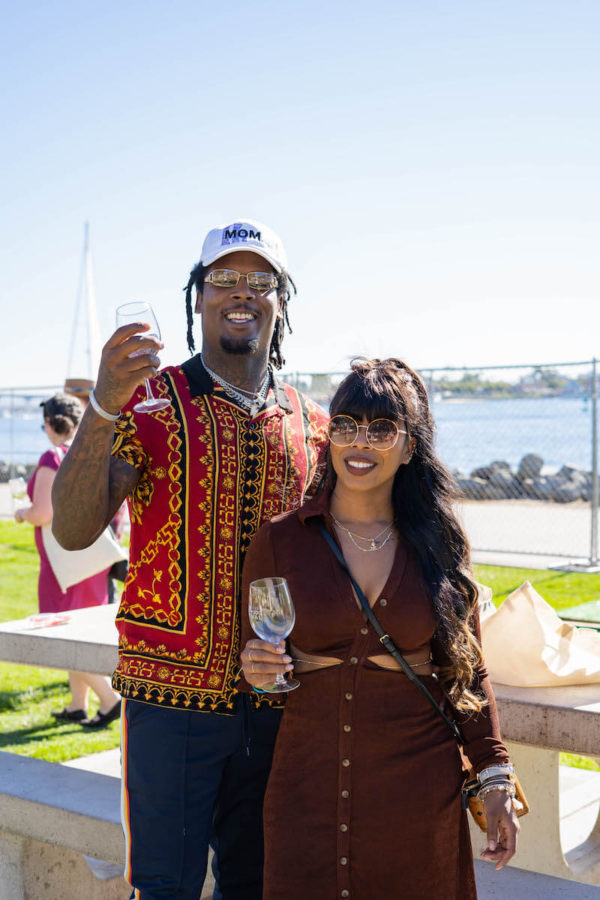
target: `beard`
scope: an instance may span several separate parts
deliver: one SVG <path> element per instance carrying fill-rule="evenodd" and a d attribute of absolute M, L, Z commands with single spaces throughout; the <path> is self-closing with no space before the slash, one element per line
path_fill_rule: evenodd
<path fill-rule="evenodd" d="M 242 338 L 234 339 L 227 337 L 221 337 L 220 340 L 221 349 L 227 353 L 234 355 L 250 355 L 256 353 L 259 348 L 259 341 L 257 338 L 253 339 Z"/>

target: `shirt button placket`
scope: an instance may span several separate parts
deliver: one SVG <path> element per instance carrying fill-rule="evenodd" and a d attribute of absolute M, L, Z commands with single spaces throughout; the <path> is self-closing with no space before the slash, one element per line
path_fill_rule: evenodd
<path fill-rule="evenodd" d="M 342 669 L 341 697 L 339 716 L 339 782 L 338 819 L 337 823 L 338 833 L 337 846 L 338 896 L 350 899 L 350 840 L 351 824 L 352 760 L 353 746 L 354 698 L 359 659 L 358 655 L 351 655 Z"/>

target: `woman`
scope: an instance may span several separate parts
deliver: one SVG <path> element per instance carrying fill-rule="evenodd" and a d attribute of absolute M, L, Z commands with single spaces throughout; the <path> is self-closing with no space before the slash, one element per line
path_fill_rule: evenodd
<path fill-rule="evenodd" d="M 16 522 L 27 522 L 35 526 L 35 541 L 40 559 L 40 573 L 38 583 L 38 600 L 40 613 L 52 613 L 106 604 L 108 600 L 107 569 L 69 588 L 63 593 L 53 572 L 43 543 L 42 528 L 52 521 L 51 491 L 55 475 L 73 439 L 83 413 L 83 407 L 77 399 L 58 392 L 48 400 L 41 403 L 44 411 L 44 421 L 42 427 L 53 447 L 42 454 L 35 470 L 26 489 L 32 505 L 15 511 Z M 110 686 L 109 680 L 104 676 L 80 672 L 68 672 L 72 698 L 66 708 L 52 714 L 57 720 L 78 722 L 84 726 L 94 728 L 106 726 L 120 715 L 120 699 Z M 88 719 L 87 702 L 90 687 L 101 701 L 99 711 L 92 719 Z"/>
<path fill-rule="evenodd" d="M 462 729 L 466 753 L 480 775 L 489 827 L 488 846 L 481 856 L 502 867 L 514 853 L 518 823 L 513 811 L 509 758 L 500 738 L 494 698 L 481 658 L 476 586 L 471 575 L 468 542 L 452 511 L 453 482 L 433 450 L 434 428 L 424 385 L 419 376 L 399 360 L 357 360 L 331 402 L 329 486 L 299 509 L 269 523 L 259 530 L 247 554 L 242 595 L 246 604 L 251 580 L 273 575 L 286 577 L 297 612 L 289 650 L 252 637 L 247 615 L 243 615 L 241 660 L 245 679 L 260 692 L 269 687 L 277 673 L 294 670 L 301 687 L 288 695 L 265 801 L 265 900 L 345 899 L 384 900 L 398 896 L 410 900 L 469 900 L 476 897 L 468 823 L 460 798 L 464 772 L 456 740 L 440 716 L 382 646 L 359 605 L 349 580 L 318 527 L 321 522 L 334 537 L 376 616 L 439 703 L 445 704 Z"/>

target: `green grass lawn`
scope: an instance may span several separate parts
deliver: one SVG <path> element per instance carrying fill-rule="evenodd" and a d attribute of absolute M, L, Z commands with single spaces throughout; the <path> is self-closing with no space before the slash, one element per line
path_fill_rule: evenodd
<path fill-rule="evenodd" d="M 62 709 L 69 701 L 68 679 L 65 672 L 42 668 L 0 663 L 0 750 L 8 751 L 51 761 L 63 761 L 117 747 L 120 739 L 119 722 L 113 722 L 108 728 L 89 732 L 75 723 L 57 724 L 50 711 Z M 39 559 L 33 539 L 33 528 L 5 521 L 0 523 L 0 621 L 24 618 L 37 611 L 37 583 L 39 568 Z M 97 706 L 95 695 L 91 694 L 90 713 L 96 712 Z"/>
<path fill-rule="evenodd" d="M 474 567 L 476 577 L 479 582 L 492 588 L 494 603 L 498 606 L 508 595 L 525 581 L 530 581 L 541 596 L 558 612 L 580 604 L 600 599 L 600 574 L 575 573 L 562 571 L 515 568 L 485 565 L 479 565 Z"/>
<path fill-rule="evenodd" d="M 107 729 L 89 733 L 75 723 L 57 724 L 51 716 L 51 710 L 64 708 L 70 698 L 66 673 L 47 669 L 0 663 L 0 749 L 53 761 L 62 761 L 116 747 L 119 743 L 119 723 L 114 721 Z M 23 618 L 37 611 L 37 580 L 39 564 L 31 527 L 0 521 L 0 621 Z M 543 597 L 557 610 L 600 598 L 600 575 L 488 566 L 475 566 L 476 580 L 493 588 L 494 601 L 498 604 L 525 580 L 529 580 Z M 561 761 L 584 768 L 600 769 L 592 760 L 561 753 Z"/>

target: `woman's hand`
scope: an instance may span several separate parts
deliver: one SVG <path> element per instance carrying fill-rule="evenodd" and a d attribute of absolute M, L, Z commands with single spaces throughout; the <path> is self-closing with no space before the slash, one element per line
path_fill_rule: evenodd
<path fill-rule="evenodd" d="M 281 640 L 277 645 L 258 639 L 251 639 L 247 643 L 240 657 L 240 661 L 246 681 L 250 684 L 262 689 L 270 687 L 278 674 L 293 671 L 292 658 L 285 652 L 285 641 Z"/>
<path fill-rule="evenodd" d="M 506 791 L 496 790 L 487 793 L 483 802 L 487 825 L 487 848 L 480 854 L 482 858 L 496 863 L 495 868 L 499 869 L 506 865 L 515 853 L 517 842 L 517 836 L 520 829 L 519 823 L 513 807 L 512 799 Z"/>

